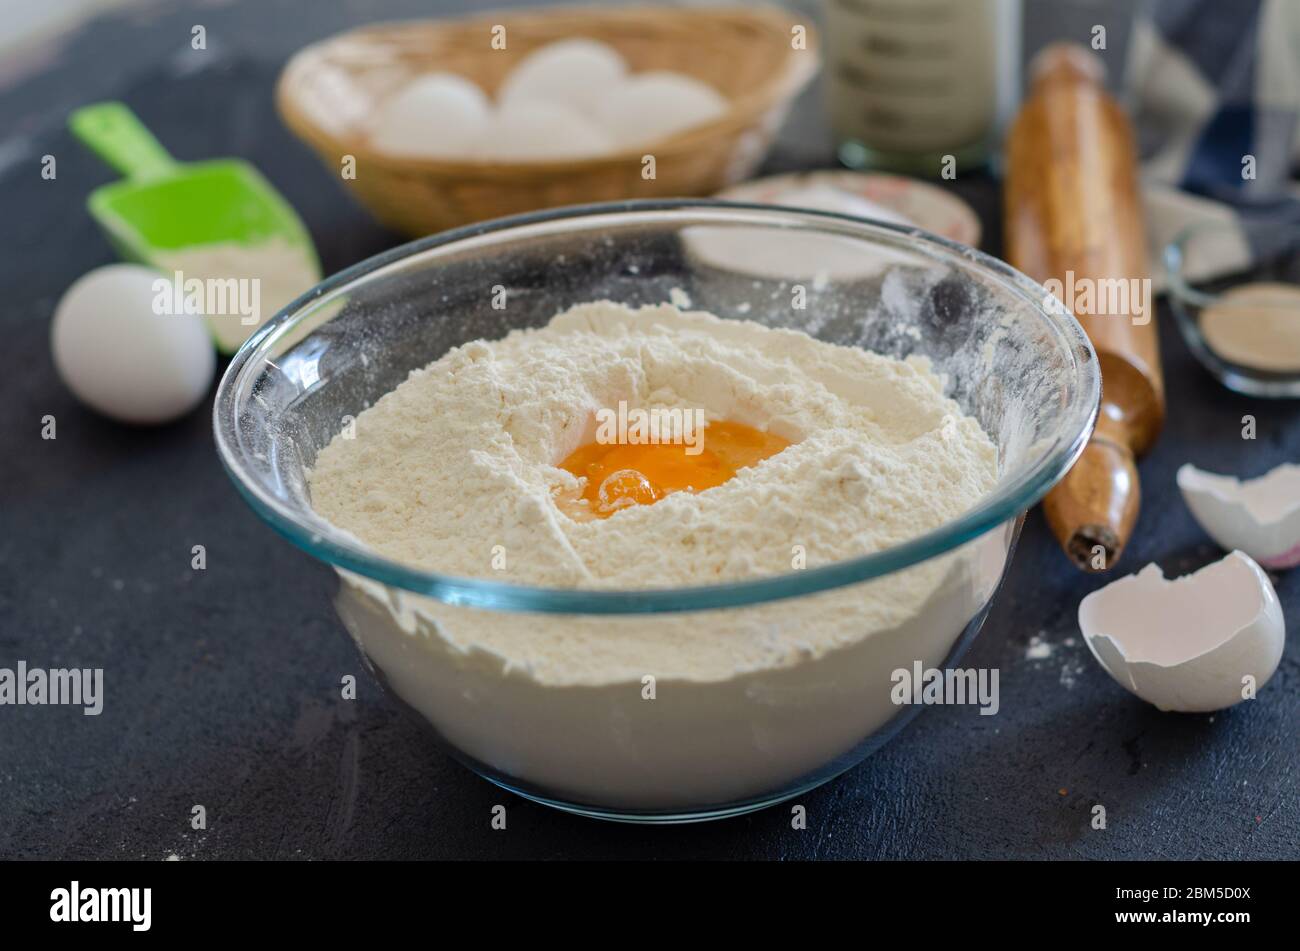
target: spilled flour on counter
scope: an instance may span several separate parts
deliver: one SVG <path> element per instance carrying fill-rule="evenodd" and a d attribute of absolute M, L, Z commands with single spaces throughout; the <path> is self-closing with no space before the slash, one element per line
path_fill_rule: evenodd
<path fill-rule="evenodd" d="M 636 310 L 601 301 L 576 306 L 542 327 L 460 346 L 410 377 L 356 418 L 351 438 L 337 437 L 320 452 L 308 484 L 317 513 L 387 558 L 443 573 L 554 588 L 638 589 L 697 585 L 789 573 L 802 555 L 811 568 L 892 546 L 938 527 L 973 506 L 998 480 L 997 450 L 979 425 L 942 394 L 942 382 L 923 359 L 903 361 L 815 340 L 805 334 L 659 305 Z M 797 598 L 692 613 L 547 615 L 471 609 L 401 592 L 344 570 L 338 607 L 351 633 L 396 694 L 426 717 L 455 748 L 518 782 L 575 801 L 643 808 L 683 807 L 762 794 L 842 754 L 897 715 L 890 672 L 942 663 L 992 592 L 1007 557 L 1007 534 L 994 530 L 960 549 L 873 581 Z M 624 401 L 636 408 L 702 409 L 709 421 L 726 420 L 779 434 L 793 444 L 704 492 L 683 491 L 597 519 L 573 519 L 557 501 L 580 490 L 580 480 L 556 464 L 594 440 L 596 412 Z"/>

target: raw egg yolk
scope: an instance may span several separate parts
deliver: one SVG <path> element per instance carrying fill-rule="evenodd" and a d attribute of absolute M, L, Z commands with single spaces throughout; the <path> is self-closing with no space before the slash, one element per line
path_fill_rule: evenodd
<path fill-rule="evenodd" d="M 594 443 L 579 448 L 559 463 L 559 467 L 587 481 L 577 504 L 588 514 L 604 518 L 628 506 L 653 504 L 671 493 L 682 491 L 698 492 L 722 484 L 734 476 L 737 470 L 754 465 L 789 446 L 790 442 L 779 436 L 735 422 L 717 421 L 705 425 L 700 451 L 690 454 L 691 447 L 683 444 L 612 444 Z"/>

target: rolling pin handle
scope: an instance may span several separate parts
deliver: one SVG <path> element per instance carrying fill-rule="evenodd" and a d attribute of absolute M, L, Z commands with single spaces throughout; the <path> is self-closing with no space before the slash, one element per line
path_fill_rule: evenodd
<path fill-rule="evenodd" d="M 1067 555 L 1082 570 L 1095 573 L 1108 570 L 1116 564 L 1133 529 L 1140 505 L 1140 489 L 1134 456 L 1128 445 L 1100 436 L 1094 436 L 1075 465 L 1044 502 L 1044 511 L 1050 527 Z"/>

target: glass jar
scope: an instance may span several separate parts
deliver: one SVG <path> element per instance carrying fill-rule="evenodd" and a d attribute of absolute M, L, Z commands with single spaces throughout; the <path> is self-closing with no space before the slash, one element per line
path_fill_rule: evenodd
<path fill-rule="evenodd" d="M 938 178 L 988 162 L 1002 125 L 1011 115 L 1020 85 L 1021 0 L 827 0 L 826 38 L 829 111 L 840 161 L 853 168 L 876 168 Z"/>

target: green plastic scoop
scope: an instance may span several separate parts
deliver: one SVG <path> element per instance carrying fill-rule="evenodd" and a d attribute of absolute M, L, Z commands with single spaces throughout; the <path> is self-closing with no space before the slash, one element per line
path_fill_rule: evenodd
<path fill-rule="evenodd" d="M 239 159 L 224 159 L 178 164 L 123 102 L 103 102 L 78 109 L 68 118 L 72 133 L 127 179 L 94 189 L 86 205 L 115 248 L 126 259 L 213 283 L 230 278 L 256 278 L 259 297 L 256 320 L 247 305 L 242 312 L 208 313 L 220 307 L 204 308 L 218 348 L 231 354 L 257 325 L 321 279 L 319 262 L 307 230 L 290 205 L 252 165 Z M 245 286 L 244 303 L 252 297 Z"/>

